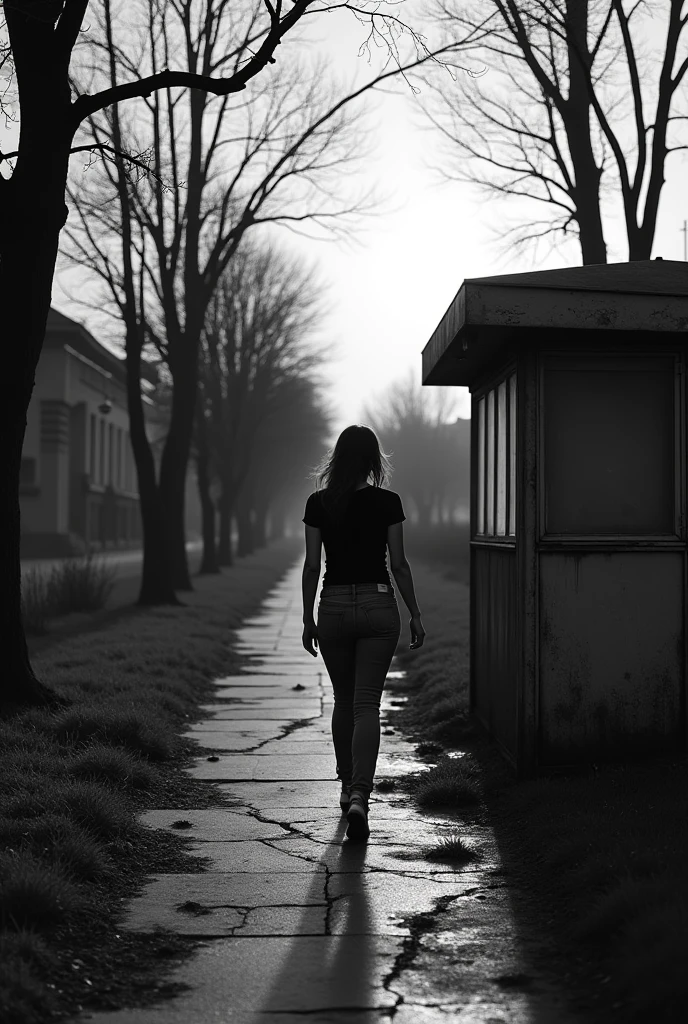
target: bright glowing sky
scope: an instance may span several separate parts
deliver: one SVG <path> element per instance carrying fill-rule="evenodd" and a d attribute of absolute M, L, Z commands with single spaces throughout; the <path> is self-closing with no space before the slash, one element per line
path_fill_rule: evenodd
<path fill-rule="evenodd" d="M 313 242 L 280 230 L 283 241 L 317 262 L 324 278 L 330 282 L 331 315 L 326 328 L 327 338 L 337 343 L 340 358 L 327 370 L 338 412 L 335 431 L 360 418 L 362 404 L 378 394 L 388 382 L 406 374 L 411 366 L 420 378 L 420 353 L 465 277 L 580 264 L 580 249 L 573 243 L 534 266 L 531 260 L 500 256 L 494 229 L 516 201 L 494 204 L 466 184 L 439 184 L 429 164 L 440 156 L 432 133 L 419 127 L 423 115 L 408 87 L 399 81 L 392 95 L 376 94 L 374 120 L 377 142 L 373 156 L 363 172 L 368 180 L 379 183 L 391 200 L 389 213 L 368 220 L 354 242 Z M 347 81 L 367 79 L 372 71 L 357 51 L 367 32 L 348 12 L 315 16 L 307 32 L 312 48 L 330 55 L 333 72 Z M 680 228 L 688 213 L 688 201 L 681 186 L 686 167 L 683 153 L 670 160 L 653 256 L 683 259 L 683 237 Z M 88 323 L 87 311 L 70 304 L 56 281 L 52 301 L 62 311 Z M 609 262 L 624 261 L 628 256 L 620 233 L 608 232 Z M 398 10 L 409 21 L 421 10 L 418 0 L 407 0 Z M 470 416 L 469 390 L 459 389 L 458 415 Z"/>

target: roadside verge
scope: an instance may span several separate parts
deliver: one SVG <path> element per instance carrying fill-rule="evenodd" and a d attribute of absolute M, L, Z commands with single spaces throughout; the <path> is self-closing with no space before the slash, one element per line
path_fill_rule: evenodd
<path fill-rule="evenodd" d="M 0 1016 L 5 1024 L 39 1024 L 90 1008 L 115 1008 L 127 1002 L 147 1003 L 165 993 L 164 975 L 195 942 L 166 936 L 140 938 L 117 931 L 122 905 L 137 892 L 148 873 L 181 864 L 186 872 L 202 869 L 203 860 L 185 854 L 189 840 L 165 833 L 154 834 L 138 825 L 135 815 L 149 807 L 200 807 L 223 800 L 212 784 L 196 782 L 182 771 L 199 748 L 179 735 L 200 717 L 197 707 L 213 692 L 212 679 L 239 671 L 244 660 L 235 647 L 235 630 L 298 557 L 299 543 L 286 539 L 241 560 L 220 576 L 194 578 L 195 592 L 183 595 L 185 606 L 119 610 L 93 628 L 57 639 L 32 654 L 37 675 L 72 703 L 57 714 L 35 708 L 0 723 L 0 771 L 5 782 L 0 800 Z"/>

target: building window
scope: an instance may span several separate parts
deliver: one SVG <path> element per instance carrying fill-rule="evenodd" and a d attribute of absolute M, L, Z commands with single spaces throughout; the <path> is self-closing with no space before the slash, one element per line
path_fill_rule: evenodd
<path fill-rule="evenodd" d="M 117 441 L 116 464 L 116 479 L 115 483 L 118 490 L 122 488 L 122 436 L 123 432 L 121 428 L 117 428 Z"/>
<path fill-rule="evenodd" d="M 125 449 L 125 490 L 130 493 L 134 491 L 133 480 L 132 452 L 129 433 L 127 432 L 125 435 L 124 445 Z"/>
<path fill-rule="evenodd" d="M 674 361 L 672 356 L 634 356 L 624 353 L 623 359 L 597 355 L 548 355 L 544 362 L 544 405 L 543 428 L 545 487 L 545 533 L 563 535 L 675 535 L 675 434 Z"/>
<path fill-rule="evenodd" d="M 102 418 L 99 418 L 99 457 L 97 471 L 97 477 L 98 483 L 102 485 L 104 483 L 105 461 L 105 424 Z"/>
<path fill-rule="evenodd" d="M 96 454 L 97 450 L 96 433 L 96 418 L 95 414 L 90 414 L 89 456 L 89 471 L 91 482 L 95 482 L 96 478 Z"/>
<path fill-rule="evenodd" d="M 516 502 L 516 374 L 513 373 L 479 400 L 477 406 L 477 467 L 476 535 L 495 537 L 515 536 Z"/>
<path fill-rule="evenodd" d="M 36 483 L 36 459 L 32 457 L 22 457 L 20 468 L 20 486 L 34 486 Z"/>
<path fill-rule="evenodd" d="M 109 485 L 113 486 L 115 481 L 114 462 L 114 426 L 111 422 L 108 426 L 108 481 Z"/>

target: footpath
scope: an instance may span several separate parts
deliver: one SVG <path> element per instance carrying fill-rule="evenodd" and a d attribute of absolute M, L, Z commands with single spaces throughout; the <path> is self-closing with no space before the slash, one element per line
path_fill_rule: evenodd
<path fill-rule="evenodd" d="M 424 813 L 394 790 L 373 792 L 370 804 L 370 839 L 365 843 L 346 840 L 330 738 L 331 688 L 321 658 L 314 659 L 301 646 L 300 560 L 268 595 L 259 612 L 239 630 L 241 651 L 250 659 L 244 674 L 218 680 L 214 703 L 205 706 L 207 719 L 191 727 L 189 734 L 217 754 L 201 757 L 190 771 L 194 777 L 220 783 L 232 806 L 200 810 L 147 811 L 141 820 L 150 828 L 174 830 L 194 838 L 193 852 L 211 860 L 205 874 L 156 874 L 129 907 L 122 928 L 146 934 L 162 929 L 203 939 L 197 951 L 168 980 L 188 987 L 177 997 L 146 1008 L 80 1016 L 94 1024 L 297 1024 L 376 1024 L 387 1020 L 399 1024 L 574 1024 L 562 999 L 543 972 L 535 971 L 511 909 L 511 894 L 490 828 L 462 824 L 454 814 Z M 414 756 L 414 748 L 384 722 L 395 698 L 384 697 L 383 732 L 377 777 L 389 779 L 428 767 Z M 424 858 L 424 850 L 458 831 L 480 854 L 480 861 L 456 869 Z"/>

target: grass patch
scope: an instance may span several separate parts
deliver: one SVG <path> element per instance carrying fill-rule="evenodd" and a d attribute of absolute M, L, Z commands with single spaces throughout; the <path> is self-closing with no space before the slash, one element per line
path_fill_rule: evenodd
<path fill-rule="evenodd" d="M 442 744 L 435 741 L 423 741 L 416 746 L 415 751 L 416 754 L 421 757 L 440 755 L 444 753 L 444 748 Z"/>
<path fill-rule="evenodd" d="M 411 790 L 416 801 L 421 807 L 442 806 L 461 807 L 474 806 L 480 804 L 482 797 L 479 766 L 467 758 L 455 759 L 443 756 L 437 764 L 421 775 L 414 778 Z"/>
<path fill-rule="evenodd" d="M 142 758 L 123 749 L 110 746 L 102 742 L 93 742 L 85 750 L 74 758 L 70 765 L 70 774 L 77 778 L 105 782 L 111 785 L 128 789 L 151 789 L 155 783 L 156 773 Z"/>
<path fill-rule="evenodd" d="M 55 626 L 49 646 L 36 639 L 32 661 L 37 675 L 69 703 L 63 710 L 28 709 L 0 722 L 0 1002 L 2 1024 L 41 1024 L 54 1016 L 72 1016 L 79 1010 L 116 1009 L 124 1005 L 145 1005 L 162 997 L 158 983 L 169 960 L 193 948 L 195 940 L 131 935 L 115 928 L 127 901 L 150 873 L 202 871 L 203 859 L 189 853 L 190 841 L 186 835 L 145 829 L 137 823 L 137 813 L 147 807 L 193 808 L 223 803 L 222 791 L 183 773 L 196 747 L 179 734 L 202 715 L 198 706 L 214 697 L 213 678 L 240 672 L 245 659 L 234 650 L 232 629 L 251 613 L 298 556 L 293 540 L 240 560 L 226 574 L 200 579 L 182 606 L 103 613 L 81 635 Z M 74 576 L 67 567 L 62 573 L 63 592 L 74 610 L 100 606 L 96 576 Z"/>
<path fill-rule="evenodd" d="M 22 576 L 22 611 L 25 628 L 28 633 L 39 635 L 46 632 L 48 619 L 77 612 L 97 611 L 105 606 L 114 586 L 116 569 L 90 553 L 83 558 L 64 559 L 47 574 L 33 566 Z"/>
<path fill-rule="evenodd" d="M 42 931 L 50 930 L 63 921 L 65 916 L 79 904 L 79 894 L 75 885 L 56 864 L 46 865 L 43 861 L 19 852 L 0 855 L 0 926 L 3 930 L 38 929 Z"/>
<path fill-rule="evenodd" d="M 116 706 L 102 708 L 87 704 L 64 711 L 56 717 L 54 728 L 56 737 L 63 742 L 79 744 L 94 740 L 101 741 L 98 748 L 102 749 L 105 744 L 124 747 L 153 761 L 164 761 L 170 758 L 174 749 L 175 737 L 160 719 L 147 707 L 124 708 Z M 129 687 L 119 687 L 119 693 L 127 693 Z"/>
<path fill-rule="evenodd" d="M 426 859 L 433 861 L 454 863 L 461 864 L 471 862 L 479 859 L 479 854 L 458 835 L 453 835 L 444 838 L 435 846 L 426 850 L 424 855 Z"/>

